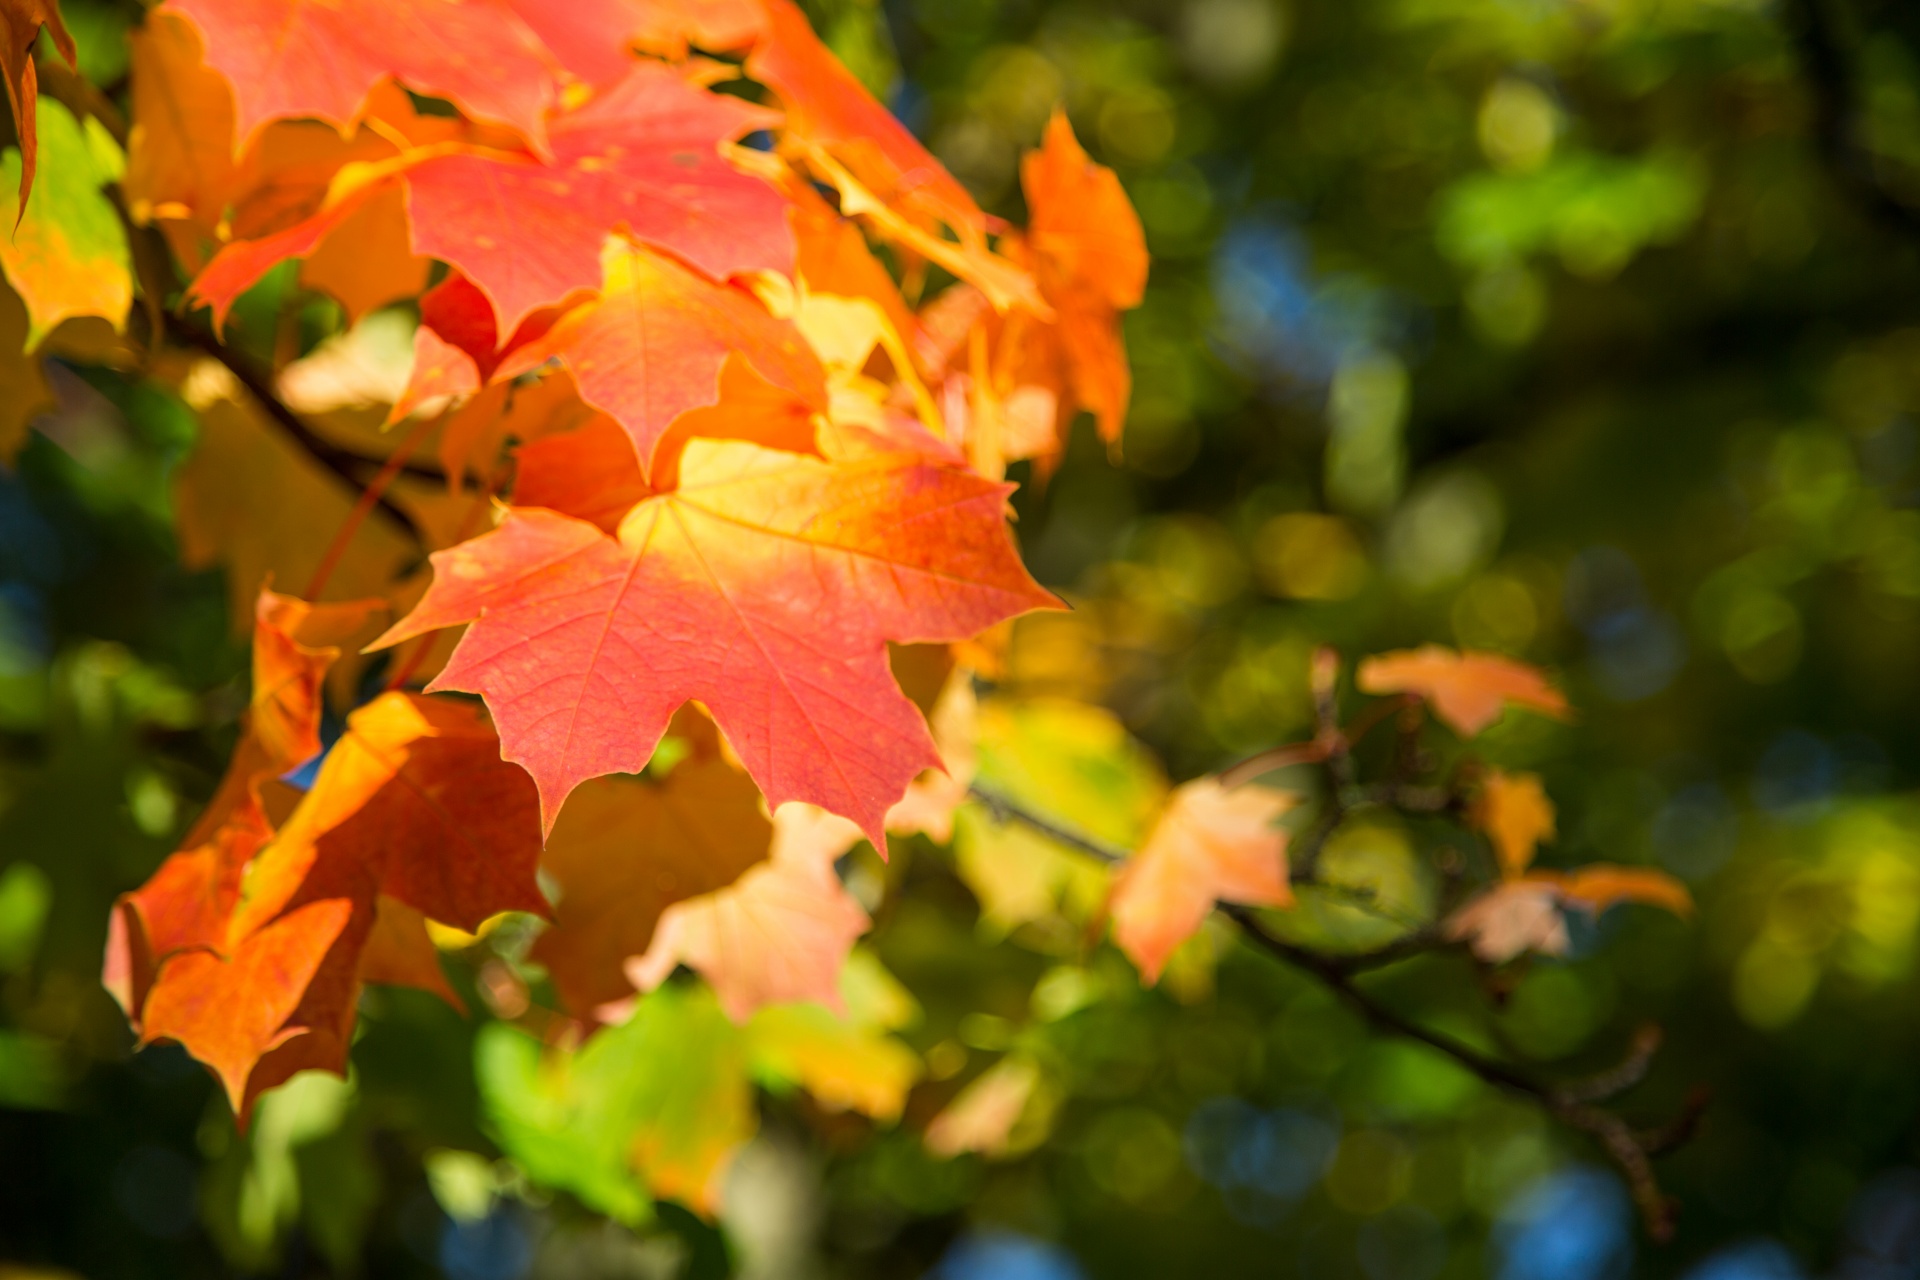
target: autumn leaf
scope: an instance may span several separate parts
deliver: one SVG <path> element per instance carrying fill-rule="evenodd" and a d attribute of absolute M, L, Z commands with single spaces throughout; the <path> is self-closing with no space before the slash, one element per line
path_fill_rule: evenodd
<path fill-rule="evenodd" d="M 26 199 L 23 213 L 10 191 L 17 183 L 25 190 L 27 183 L 20 151 L 9 149 L 0 165 L 0 219 L 10 233 L 0 237 L 0 267 L 28 309 L 27 347 L 34 348 L 66 318 L 100 316 L 120 330 L 132 301 L 131 259 L 123 228 L 102 187 L 121 178 L 125 158 L 97 120 L 80 122 L 59 101 L 46 101 L 39 122 L 39 140 L 48 161 L 43 176 Z"/>
<path fill-rule="evenodd" d="M 266 123 L 281 118 L 318 117 L 343 130 L 359 120 L 369 91 L 390 78 L 416 92 L 446 98 L 473 117 L 507 123 L 538 149 L 545 144 L 544 114 L 556 98 L 554 66 L 548 52 L 505 3 L 491 0 L 173 0 L 163 10 L 191 19 L 203 37 L 207 62 L 229 80 L 235 101 L 236 153 L 246 150 Z"/>
<path fill-rule="evenodd" d="M 311 255 L 302 279 L 349 301 L 366 295 L 376 280 L 394 297 L 405 283 L 416 293 L 426 281 L 362 266 L 347 247 L 381 248 L 386 261 L 403 261 L 403 251 L 449 262 L 490 306 L 496 333 L 512 333 L 543 307 L 559 305 L 602 287 L 602 250 L 614 232 L 666 250 L 717 280 L 761 270 L 792 272 L 794 248 L 783 196 L 772 185 L 733 166 L 720 154 L 723 143 L 774 120 L 771 114 L 740 100 L 708 92 L 658 63 L 636 63 L 619 83 L 551 123 L 549 158 L 502 150 L 483 137 L 448 137 L 436 130 L 331 190 L 305 220 L 226 247 L 194 283 L 194 296 L 214 307 L 217 316 L 279 260 Z M 425 321 L 485 364 L 481 353 L 452 337 L 429 310 Z"/>
<path fill-rule="evenodd" d="M 1444 934 L 1452 940 L 1468 942 L 1477 957 L 1489 964 L 1502 964 L 1527 951 L 1550 955 L 1564 955 L 1570 945 L 1563 914 L 1569 906 L 1597 915 L 1619 903 L 1637 903 L 1658 907 L 1683 917 L 1692 915 L 1693 901 L 1685 886 L 1668 874 L 1655 869 L 1595 863 L 1564 872 L 1536 870 L 1494 886 L 1465 904 L 1446 921 Z"/>
<path fill-rule="evenodd" d="M 753 78 L 774 89 L 787 109 L 786 127 L 813 140 L 839 158 L 876 197 L 914 217 L 944 223 L 963 237 L 980 235 L 986 220 L 971 196 L 922 145 L 817 38 L 802 11 L 788 0 L 762 0 L 768 23 L 765 37 L 749 56 L 746 69 Z"/>
<path fill-rule="evenodd" d="M 1468 942 L 1476 957 L 1489 964 L 1502 964 L 1528 952 L 1553 956 L 1566 955 L 1570 942 L 1556 886 L 1533 877 L 1499 883 L 1466 903 L 1447 919 L 1444 930 L 1450 940 Z"/>
<path fill-rule="evenodd" d="M 675 903 L 726 887 L 768 856 L 774 829 L 761 810 L 758 789 L 720 750 L 711 725 L 689 707 L 676 721 L 675 736 L 692 751 L 662 779 L 603 778 L 584 785 L 567 805 L 548 842 L 542 864 L 560 888 L 551 926 L 538 937 L 530 955 L 547 969 L 564 1004 L 580 1018 L 592 1018 L 597 1007 L 631 996 L 634 988 L 624 971 L 627 960 L 647 952 L 662 914 Z"/>
<path fill-rule="evenodd" d="M 1658 907 L 1680 916 L 1690 916 L 1694 909 L 1691 894 L 1683 884 L 1670 875 L 1657 869 L 1592 862 L 1561 873 L 1538 873 L 1550 878 L 1566 903 L 1597 914 L 1618 903 L 1631 902 Z"/>
<path fill-rule="evenodd" d="M 844 973 L 845 1018 L 815 1004 L 765 1007 L 745 1026 L 726 1018 L 712 992 L 698 983 L 670 982 L 636 1001 L 622 1021 L 576 1044 L 566 1037 L 545 1049 L 524 1032 L 498 1022 L 481 1029 L 474 1065 L 494 1138 L 506 1152 L 544 1184 L 569 1189 L 589 1205 L 632 1224 L 647 1216 L 647 1195 L 676 1201 L 709 1218 L 715 1215 L 729 1162 L 759 1129 L 752 1088 L 756 1079 L 772 1088 L 804 1087 L 827 1109 L 853 1109 L 889 1122 L 897 1115 L 920 1068 L 910 1049 L 886 1034 L 915 1016 L 911 1000 L 871 957 L 857 956 Z"/>
<path fill-rule="evenodd" d="M 383 646 L 460 622 L 473 622 L 433 687 L 480 692 L 496 715 L 506 756 L 527 766 L 538 782 L 549 829 L 568 793 L 585 778 L 643 768 L 674 710 L 691 697 L 707 706 L 772 807 L 797 799 L 849 817 L 882 848 L 884 815 L 917 773 L 940 763 L 920 715 L 898 691 L 887 668 L 885 642 L 961 639 L 1006 616 L 1054 603 L 1018 563 L 1004 524 L 1005 487 L 901 454 L 836 466 L 743 443 L 693 441 L 682 458 L 681 489 L 640 502 L 611 537 L 589 522 L 541 510 L 513 510 L 495 532 L 434 557 L 435 582 L 414 613 L 380 639 Z"/>
<path fill-rule="evenodd" d="M 245 1116 L 252 1095 L 248 1082 L 263 1058 L 314 1028 L 291 1023 L 325 961 L 355 913 L 355 904 L 349 899 L 331 898 L 307 902 L 232 945 L 226 956 L 203 950 L 179 955 L 167 964 L 144 1004 L 141 1042 L 175 1041 L 215 1073 L 237 1115 Z"/>
<path fill-rule="evenodd" d="M 973 1080 L 929 1124 L 923 1137 L 929 1152 L 948 1159 L 969 1152 L 997 1157 L 1010 1149 L 1015 1128 L 1027 1111 L 1042 1081 L 1039 1065 L 1025 1054 L 1010 1054 Z"/>
<path fill-rule="evenodd" d="M 617 78 L 634 64 L 629 50 L 637 48 L 675 59 L 685 56 L 689 45 L 715 52 L 735 51 L 757 40 L 765 23 L 755 0 L 575 0 L 563 5 L 540 0 L 507 0 L 569 71 L 588 83 L 603 83 Z"/>
<path fill-rule="evenodd" d="M 274 834 L 259 792 L 261 785 L 319 753 L 323 682 L 340 654 L 339 644 L 360 633 L 385 610 L 384 602 L 368 600 L 321 606 L 263 589 L 255 602 L 251 698 L 243 734 L 219 788 L 178 849 L 138 890 L 121 896 L 113 910 L 103 981 L 137 1026 L 157 969 L 174 955 L 195 949 L 221 950 L 246 866 Z"/>
<path fill-rule="evenodd" d="M 1119 312 L 1139 305 L 1144 294 L 1148 257 L 1140 221 L 1113 171 L 1093 163 L 1079 144 L 1064 113 L 1057 109 L 1047 128 L 1042 148 L 1022 157 L 1021 176 L 1031 215 L 1027 235 L 1042 293 L 1054 309 L 1074 398 L 1095 415 L 1101 438 L 1112 444 L 1119 440 L 1132 384 L 1118 321 Z"/>
<path fill-rule="evenodd" d="M 708 981 L 728 1016 L 739 1023 L 765 1004 L 811 1000 L 840 1011 L 839 976 L 854 941 L 870 927 L 871 919 L 840 883 L 834 864 L 861 836 L 860 829 L 848 820 L 807 805 L 789 803 L 774 812 L 774 838 L 767 862 L 749 868 L 733 885 L 665 908 L 647 951 L 629 961 L 625 972 L 634 986 L 644 991 L 657 987 L 682 962 Z"/>
<path fill-rule="evenodd" d="M 22 158 L 18 179 L 16 210 L 28 207 L 37 167 L 37 128 L 38 78 L 31 51 L 43 25 L 47 28 L 58 51 L 70 67 L 78 68 L 77 49 L 61 18 L 58 0 L 5 0 L 0 5 L 0 72 L 4 78 Z M 18 215 L 8 225 L 18 222 Z"/>
<path fill-rule="evenodd" d="M 382 893 L 427 916 L 470 930 L 501 910 L 547 910 L 533 877 L 539 850 L 535 797 L 523 773 L 499 760 L 492 732 L 475 710 L 447 701 L 393 692 L 350 715 L 345 733 L 328 753 L 311 789 L 251 863 L 221 940 L 163 963 L 139 1017 L 143 1042 L 173 1039 L 217 1072 L 238 1115 L 245 1116 L 258 1094 L 303 1068 L 343 1071 L 360 981 L 362 954 L 374 932 Z M 378 973 L 393 976 L 393 957 L 384 946 L 375 953 Z M 242 1002 L 250 1012 L 245 1019 L 229 1016 Z"/>
<path fill-rule="evenodd" d="M 837 1011 L 813 1002 L 768 1005 L 758 1010 L 745 1030 L 754 1077 L 771 1089 L 802 1087 L 827 1111 L 856 1111 L 883 1122 L 897 1121 L 905 1106 L 908 1092 L 923 1071 L 920 1059 L 906 1044 L 888 1034 L 917 1022 L 921 1012 L 913 998 L 867 949 L 855 948 L 839 971 Z"/>
<path fill-rule="evenodd" d="M 620 523 L 632 508 L 655 493 L 642 476 L 629 437 L 610 416 L 596 413 L 580 428 L 526 443 L 515 450 L 517 467 L 513 498 L 516 506 L 543 508 L 587 520 L 616 537 Z"/>
<path fill-rule="evenodd" d="M 1545 793 L 1538 776 L 1530 773 L 1509 774 L 1496 768 L 1487 770 L 1468 813 L 1472 823 L 1486 833 L 1495 851 L 1503 878 L 1511 879 L 1520 875 L 1532 862 L 1538 843 L 1555 838 L 1555 808 Z"/>
<path fill-rule="evenodd" d="M 1214 778 L 1201 778 L 1176 789 L 1143 846 L 1117 875 L 1110 904 L 1115 940 L 1150 984 L 1156 981 L 1173 951 L 1199 929 L 1217 900 L 1253 906 L 1285 906 L 1292 901 L 1286 857 L 1286 833 L 1274 827 L 1277 819 L 1300 801 L 1296 795 L 1253 787 L 1225 788 Z"/>
<path fill-rule="evenodd" d="M 715 279 L 761 270 L 792 272 L 793 242 L 783 197 L 767 183 L 734 168 L 720 155 L 720 145 L 774 120 L 772 114 L 738 99 L 706 92 L 658 63 L 636 63 L 616 85 L 551 124 L 552 162 L 497 153 L 432 155 L 404 171 L 416 250 L 456 265 L 493 304 L 499 332 L 511 332 L 534 309 L 601 286 L 603 243 L 615 230 L 665 250 Z"/>
<path fill-rule="evenodd" d="M 1458 652 L 1434 644 L 1365 658 L 1358 666 L 1356 681 L 1360 691 L 1372 694 L 1411 693 L 1426 701 L 1436 715 L 1463 737 L 1474 737 L 1497 720 L 1509 704 L 1523 707 L 1565 721 L 1572 713 L 1563 695 L 1551 686 L 1539 670 L 1496 654 L 1470 651 Z"/>
<path fill-rule="evenodd" d="M 212 238 L 234 190 L 237 172 L 233 151 L 233 97 L 224 78 L 205 64 L 199 30 L 179 14 L 162 9 L 149 14 L 147 21 L 129 34 L 133 126 L 129 135 L 127 169 L 123 184 L 130 214 L 136 222 L 188 223 L 202 236 Z M 189 264 L 198 268 L 202 260 L 192 256 Z"/>
<path fill-rule="evenodd" d="M 605 280 L 601 299 L 563 316 L 546 335 L 520 348 L 502 365 L 498 376 L 512 376 L 558 358 L 571 371 L 585 400 L 611 414 L 631 436 L 644 474 L 652 473 L 660 440 L 680 415 L 720 401 L 722 368 L 730 361 L 745 361 L 753 373 L 816 412 L 827 407 L 824 374 L 813 352 L 790 323 L 774 318 L 749 292 L 715 283 L 665 257 L 646 250 L 613 245 L 605 256 Z"/>

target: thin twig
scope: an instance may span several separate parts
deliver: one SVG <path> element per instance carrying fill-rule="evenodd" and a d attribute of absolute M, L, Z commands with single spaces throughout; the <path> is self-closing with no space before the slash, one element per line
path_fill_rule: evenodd
<path fill-rule="evenodd" d="M 1659 1186 L 1649 1158 L 1685 1140 L 1697 1124 L 1705 1100 L 1696 1095 L 1675 1121 L 1658 1130 L 1637 1131 L 1618 1115 L 1594 1105 L 1623 1093 L 1644 1079 L 1660 1040 L 1656 1029 L 1642 1028 L 1635 1036 L 1625 1060 L 1608 1071 L 1565 1085 L 1545 1084 L 1518 1068 L 1411 1020 L 1380 1003 L 1355 982 L 1356 975 L 1450 946 L 1438 929 L 1429 925 L 1374 951 L 1343 956 L 1318 952 L 1275 935 L 1252 907 L 1222 902 L 1218 908 L 1253 945 L 1313 978 L 1338 995 L 1377 1028 L 1428 1046 L 1448 1057 L 1485 1082 L 1532 1099 L 1561 1122 L 1592 1137 L 1626 1178 L 1649 1235 L 1660 1242 L 1672 1237 L 1675 1207 Z M 1107 863 L 1122 862 L 1127 855 L 1031 812 L 1001 794 L 975 785 L 970 792 L 999 822 L 1018 822 L 1064 845 Z"/>
<path fill-rule="evenodd" d="M 304 595 L 309 600 L 317 599 L 345 554 L 369 513 L 386 498 L 389 489 L 414 451 L 423 443 L 434 423 L 424 418 L 402 439 L 376 475 L 363 488 L 355 504 L 336 532 L 307 586 Z"/>

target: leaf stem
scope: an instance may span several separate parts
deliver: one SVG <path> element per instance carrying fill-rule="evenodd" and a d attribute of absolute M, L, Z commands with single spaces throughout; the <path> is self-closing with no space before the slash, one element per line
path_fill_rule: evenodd
<path fill-rule="evenodd" d="M 430 418 L 418 421 L 396 446 L 377 474 L 363 488 L 353 507 L 344 519 L 324 554 L 304 592 L 304 599 L 317 600 L 369 513 L 386 499 L 388 489 L 401 472 L 414 451 L 424 442 L 434 424 Z M 414 532 L 417 540 L 420 536 L 417 526 Z"/>

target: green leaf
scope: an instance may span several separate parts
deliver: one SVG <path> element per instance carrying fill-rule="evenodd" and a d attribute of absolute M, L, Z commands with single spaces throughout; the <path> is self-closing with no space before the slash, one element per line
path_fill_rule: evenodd
<path fill-rule="evenodd" d="M 63 105 L 51 99 L 41 99 L 38 116 L 39 172 L 24 215 L 15 227 L 20 166 L 19 151 L 10 148 L 0 160 L 0 219 L 13 234 L 0 237 L 0 267 L 28 308 L 27 347 L 32 350 L 65 318 L 97 315 L 122 329 L 132 298 L 131 256 L 120 219 L 101 188 L 121 177 L 125 156 L 97 122 L 89 118 L 84 127 Z"/>

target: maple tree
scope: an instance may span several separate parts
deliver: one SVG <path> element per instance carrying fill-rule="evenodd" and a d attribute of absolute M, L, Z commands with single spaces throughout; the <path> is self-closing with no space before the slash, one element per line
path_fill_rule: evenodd
<path fill-rule="evenodd" d="M 1060 110 L 1020 168 L 1026 227 L 994 220 L 825 47 L 789 0 L 547 5 L 491 0 L 318 4 L 255 0 L 167 0 L 134 33 L 130 119 L 92 98 L 39 103 L 29 47 L 41 21 L 66 49 L 57 8 L 7 1 L 8 87 L 20 133 L 15 231 L 0 264 L 27 317 L 23 355 L 96 342 L 195 409 L 204 435 L 176 485 L 184 559 L 224 568 L 252 646 L 251 694 L 223 782 L 173 855 L 114 906 L 102 977 L 143 1044 L 174 1041 L 215 1073 L 240 1123 L 303 1070 L 346 1074 L 367 984 L 412 986 L 464 1007 L 441 961 L 477 964 L 489 1013 L 475 1056 L 491 1134 L 531 1179 L 631 1223 L 658 1197 L 714 1214 L 727 1165 L 757 1128 L 753 1088 L 805 1091 L 822 1111 L 899 1123 L 927 1066 L 902 1037 L 914 999 L 861 943 L 899 881 L 861 896 L 852 864 L 904 834 L 948 845 L 986 920 L 1009 930 L 1054 912 L 1113 942 L 1150 986 L 1203 959 L 1210 919 L 1318 979 L 1371 1017 L 1594 1136 L 1629 1177 L 1656 1234 L 1671 1216 L 1645 1161 L 1657 1145 L 1599 1106 L 1602 1094 L 1546 1083 L 1381 1007 L 1353 978 L 1414 953 L 1466 948 L 1490 970 L 1567 950 L 1566 914 L 1632 902 L 1687 912 L 1688 891 L 1662 872 L 1610 864 L 1535 868 L 1555 814 L 1538 778 L 1475 763 L 1460 748 L 1507 713 L 1572 714 L 1545 673 L 1505 657 L 1430 647 L 1363 659 L 1353 686 L 1383 700 L 1344 720 L 1337 658 L 1314 657 L 1315 736 L 1177 786 L 1103 709 L 997 690 L 1010 620 L 1063 606 L 1027 572 L 1011 529 L 1009 463 L 1045 477 L 1082 412 L 1120 449 L 1131 384 L 1119 316 L 1141 302 L 1149 267 L 1141 227 L 1115 174 L 1091 160 Z M 1368 810 L 1443 819 L 1486 838 L 1489 866 L 1448 870 L 1448 900 L 1385 944 L 1341 948 L 1311 935 L 1305 902 L 1369 903 L 1326 864 L 1328 840 Z M 1045 1063 L 1017 1049 L 919 1121 L 935 1154 L 1006 1151 L 1046 1090 Z M 346 319 L 331 372 L 319 352 L 263 364 L 232 336 L 257 290 L 279 278 L 332 301 Z M 350 343 L 393 313 L 405 319 L 405 372 L 368 394 L 349 386 Z M 1360 780 L 1361 739 L 1390 719 L 1397 737 L 1380 781 Z M 527 944 L 503 964 L 485 939 L 518 930 Z M 1427 712 L 1456 737 L 1436 747 Z"/>

